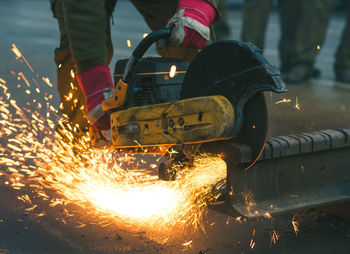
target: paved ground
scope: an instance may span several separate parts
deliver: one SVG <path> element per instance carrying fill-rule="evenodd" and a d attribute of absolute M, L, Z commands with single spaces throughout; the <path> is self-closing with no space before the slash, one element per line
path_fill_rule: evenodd
<path fill-rule="evenodd" d="M 66 225 L 57 221 L 55 217 L 60 211 L 50 208 L 46 209 L 48 215 L 38 218 L 24 213 L 22 203 L 15 198 L 19 193 L 5 187 L 0 182 L 0 253 L 182 253 L 196 253 L 207 248 L 209 253 L 350 253 L 348 216 L 349 205 L 345 205 L 301 213 L 301 232 L 297 237 L 294 233 L 290 222 L 293 215 L 282 216 L 268 221 L 253 221 L 241 224 L 234 222 L 226 216 L 210 211 L 205 221 L 206 233 L 185 234 L 178 232 L 175 240 L 168 244 L 161 245 L 152 237 L 145 236 L 139 232 L 129 232 L 112 225 L 103 229 L 99 227 L 75 228 L 73 219 Z M 333 82 L 332 64 L 334 60 L 334 54 L 344 23 L 344 16 L 338 12 L 332 20 L 326 42 L 319 55 L 317 65 L 322 71 L 322 78 L 297 86 L 288 86 L 289 92 L 283 96 L 267 95 L 270 117 L 270 135 L 279 135 L 312 130 L 350 126 L 350 84 L 342 84 Z M 48 77 L 55 85 L 55 66 L 53 62 L 53 50 L 58 43 L 58 30 L 56 22 L 52 17 L 48 1 L 38 0 L 1 0 L 0 8 L 0 77 L 8 82 L 14 97 L 21 106 L 28 101 L 23 89 L 15 89 L 16 81 L 10 70 L 17 72 L 25 71 L 24 64 L 19 64 L 11 50 L 11 44 L 15 43 L 28 60 L 36 72 L 42 76 Z M 144 33 L 150 32 L 141 17 L 128 1 L 120 1 L 114 16 L 113 37 L 115 52 L 113 64 L 118 58 L 127 58 Z M 277 45 L 279 36 L 277 15 L 274 13 L 271 17 L 267 35 L 267 44 L 266 55 L 271 62 L 278 65 Z M 232 30 L 232 39 L 239 39 L 241 23 L 241 17 L 239 9 L 232 9 L 229 17 Z M 269 246 L 270 234 L 275 229 L 281 236 L 276 245 Z M 255 237 L 256 246 L 251 250 L 249 246 L 253 229 L 257 229 Z M 274 105 L 280 98 L 291 98 L 292 104 Z M 184 248 L 181 244 L 193 239 L 192 248 Z M 58 101 L 58 95 L 54 90 L 44 89 L 54 94 L 54 100 Z M 295 110 L 296 96 L 302 110 Z M 130 39 L 133 46 L 129 49 L 126 42 Z"/>

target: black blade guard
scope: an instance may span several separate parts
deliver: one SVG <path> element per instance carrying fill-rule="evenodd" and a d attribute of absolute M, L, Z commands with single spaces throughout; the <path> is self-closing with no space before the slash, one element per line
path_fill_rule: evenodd
<path fill-rule="evenodd" d="M 232 141 L 249 145 L 252 149 L 254 161 L 258 158 L 264 147 L 267 133 L 267 111 L 263 91 L 270 91 L 281 93 L 287 91 L 285 85 L 281 79 L 279 70 L 268 62 L 260 50 L 254 45 L 250 43 L 244 43 L 236 41 L 221 41 L 212 44 L 203 49 L 194 59 L 190 65 L 184 80 L 181 95 L 181 99 L 203 96 L 216 95 L 221 95 L 226 97 L 233 105 L 235 112 L 235 126 L 232 132 Z"/>

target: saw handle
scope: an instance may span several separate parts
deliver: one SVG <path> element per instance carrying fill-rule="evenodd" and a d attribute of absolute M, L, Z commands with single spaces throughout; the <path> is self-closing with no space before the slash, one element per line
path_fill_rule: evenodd
<path fill-rule="evenodd" d="M 128 83 L 130 79 L 135 67 L 137 63 L 142 57 L 152 44 L 158 41 L 158 40 L 165 39 L 169 38 L 172 30 L 171 28 L 164 28 L 166 29 L 162 29 L 154 31 L 145 37 L 138 45 L 134 50 L 132 54 L 132 55 L 127 63 L 124 71 L 123 78 L 122 77 L 123 82 Z"/>

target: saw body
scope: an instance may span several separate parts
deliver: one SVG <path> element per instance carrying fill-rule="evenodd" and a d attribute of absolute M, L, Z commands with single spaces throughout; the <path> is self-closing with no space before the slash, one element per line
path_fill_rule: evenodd
<path fill-rule="evenodd" d="M 114 75 L 115 81 L 115 90 L 113 96 L 103 102 L 103 110 L 110 112 L 112 142 L 110 148 L 117 151 L 132 153 L 152 153 L 165 154 L 170 147 L 179 147 L 219 142 L 232 142 L 245 143 L 254 147 L 253 156 L 258 158 L 265 144 L 267 132 L 267 113 L 265 101 L 262 91 L 271 91 L 280 93 L 286 91 L 285 85 L 280 78 L 280 74 L 277 68 L 270 65 L 263 55 L 261 51 L 252 44 L 233 41 L 224 41 L 211 44 L 198 53 L 191 64 L 177 59 L 165 58 L 141 58 L 150 45 L 161 38 L 167 38 L 170 33 L 169 28 L 153 32 L 143 39 L 134 51 L 131 59 L 117 61 Z"/>

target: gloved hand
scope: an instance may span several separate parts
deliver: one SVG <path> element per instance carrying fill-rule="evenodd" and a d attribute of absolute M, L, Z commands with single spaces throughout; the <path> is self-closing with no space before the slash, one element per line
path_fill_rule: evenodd
<path fill-rule="evenodd" d="M 205 0 L 180 0 L 176 14 L 168 21 L 167 27 L 172 27 L 173 29 L 170 37 L 168 41 L 162 39 L 157 46 L 161 49 L 167 46 L 180 46 L 194 48 L 204 48 L 209 40 L 210 36 L 210 31 L 209 27 L 216 19 L 219 15 L 218 10 L 209 2 Z"/>
<path fill-rule="evenodd" d="M 110 98 L 113 94 L 113 84 L 110 72 L 109 67 L 105 65 L 97 65 L 86 70 L 82 72 L 77 75 L 77 81 L 85 96 L 86 101 L 87 105 L 87 118 L 91 126 L 96 130 L 106 130 L 110 129 L 110 124 L 109 119 L 106 114 L 102 109 L 102 104 L 103 100 Z"/>

